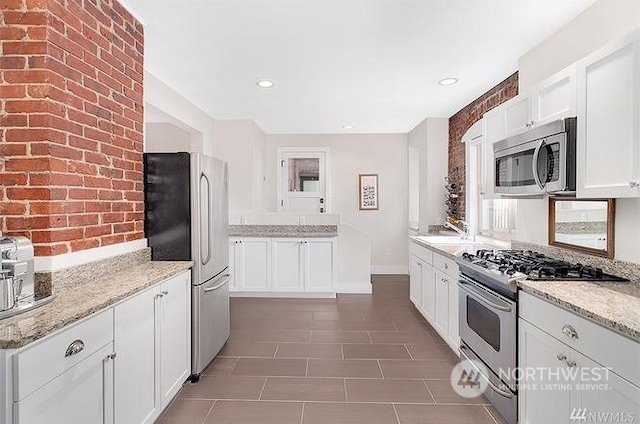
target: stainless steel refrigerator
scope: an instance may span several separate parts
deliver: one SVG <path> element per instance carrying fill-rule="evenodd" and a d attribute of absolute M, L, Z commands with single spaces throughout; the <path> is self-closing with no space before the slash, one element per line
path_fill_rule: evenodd
<path fill-rule="evenodd" d="M 192 381 L 197 381 L 204 368 L 213 360 L 228 339 L 230 332 L 229 299 L 228 212 L 228 178 L 227 163 L 199 153 L 144 153 L 145 217 L 145 232 L 151 250 L 152 260 L 192 260 L 195 264 L 192 270 Z"/>

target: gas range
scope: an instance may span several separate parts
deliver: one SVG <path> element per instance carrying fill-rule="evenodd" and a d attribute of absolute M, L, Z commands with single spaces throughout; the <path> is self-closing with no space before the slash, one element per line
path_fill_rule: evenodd
<path fill-rule="evenodd" d="M 524 279 L 543 281 L 568 281 L 623 282 L 629 280 L 606 273 L 600 268 L 554 259 L 543 254 L 527 250 L 484 250 L 479 250 L 474 254 L 465 253 L 458 259 L 461 273 L 485 285 L 510 298 L 515 298 L 517 282 Z"/>

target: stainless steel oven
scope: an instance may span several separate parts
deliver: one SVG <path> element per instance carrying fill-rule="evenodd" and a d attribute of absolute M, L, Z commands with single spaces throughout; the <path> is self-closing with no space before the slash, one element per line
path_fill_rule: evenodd
<path fill-rule="evenodd" d="M 494 143 L 494 160 L 495 170 L 494 189 L 496 193 L 516 195 L 533 195 L 545 193 L 575 192 L 575 130 L 576 118 L 568 118 L 546 124 L 528 131 Z"/>
<path fill-rule="evenodd" d="M 487 368 L 487 375 L 481 369 L 475 369 L 488 384 L 487 390 L 484 394 L 508 422 L 515 422 L 517 418 L 517 382 L 515 378 L 515 371 L 517 364 L 516 350 L 517 324 L 517 312 L 516 301 L 501 295 L 483 285 L 476 282 L 460 273 L 459 285 L 459 332 L 461 340 L 460 352 L 462 359 L 470 359 L 481 361 Z"/>

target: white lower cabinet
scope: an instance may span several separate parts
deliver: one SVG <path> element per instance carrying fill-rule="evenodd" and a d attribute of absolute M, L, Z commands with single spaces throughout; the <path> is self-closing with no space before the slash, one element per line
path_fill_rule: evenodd
<path fill-rule="evenodd" d="M 115 307 L 115 347 L 117 354 L 115 362 L 115 414 L 117 423 L 152 423 L 173 398 L 190 374 L 190 273 L 183 273 L 141 293 L 136 295 Z"/>
<path fill-rule="evenodd" d="M 109 358 L 113 351 L 113 344 L 109 343 L 79 363 L 15 404 L 14 411 L 14 423 L 27 424 L 34 424 L 102 423 L 113 424 L 113 361 Z"/>
<path fill-rule="evenodd" d="M 230 290 L 235 291 L 264 291 L 271 290 L 271 240 L 268 238 L 244 238 L 240 239 L 232 238 L 230 241 L 230 271 L 231 276 L 230 285 Z"/>
<path fill-rule="evenodd" d="M 413 242 L 410 245 L 410 298 L 418 310 L 446 342 L 457 356 L 459 344 L 458 323 L 458 294 L 457 281 L 458 267 L 454 260 L 434 252 Z"/>
<path fill-rule="evenodd" d="M 640 366 L 640 344 L 574 314 L 521 291 L 518 343 L 518 358 L 522 376 L 519 382 L 519 422 L 525 424 L 545 424 L 549 423 L 568 424 L 576 422 L 635 422 L 640 416 L 640 388 L 637 377 Z"/>
<path fill-rule="evenodd" d="M 237 292 L 321 293 L 334 293 L 337 277 L 336 253 L 337 245 L 335 238 L 273 238 L 231 238 L 230 243 L 230 262 L 232 278 L 234 282 L 231 286 L 231 290 Z"/>

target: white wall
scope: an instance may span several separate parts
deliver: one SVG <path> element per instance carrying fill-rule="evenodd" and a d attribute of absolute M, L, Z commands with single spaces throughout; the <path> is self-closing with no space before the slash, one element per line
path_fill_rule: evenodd
<path fill-rule="evenodd" d="M 158 153 L 167 152 L 190 152 L 194 151 L 192 143 L 192 134 L 189 132 L 170 123 L 159 123 L 147 122 L 145 125 L 145 151 Z"/>
<path fill-rule="evenodd" d="M 372 273 L 407 273 L 408 263 L 407 225 L 408 205 L 408 138 L 406 134 L 349 134 L 345 135 L 267 135 L 264 155 L 266 180 L 265 193 L 267 210 L 275 212 L 277 208 L 277 147 L 330 147 L 331 199 L 331 213 L 341 213 L 342 223 L 347 224 L 371 237 L 372 245 Z M 361 173 L 379 174 L 380 209 L 376 211 L 358 211 L 358 175 Z"/>
<path fill-rule="evenodd" d="M 520 58 L 519 63 L 519 86 L 520 92 L 526 91 L 534 84 L 555 73 L 592 52 L 612 40 L 640 26 L 640 0 L 599 0 L 550 37 Z"/>
<path fill-rule="evenodd" d="M 616 38 L 640 26 L 640 0 L 600 0 L 539 45 L 519 59 L 519 82 L 520 92 L 525 91 L 535 83 L 553 74 Z M 640 199 L 617 199 L 616 204 L 615 241 L 615 259 L 636 263 L 640 262 Z M 527 199 L 518 201 L 517 239 L 540 244 L 548 244 L 547 219 L 540 219 L 547 216 L 548 198 L 539 199 Z M 615 166 L 615 164 L 603 164 L 603 166 Z"/>
<path fill-rule="evenodd" d="M 212 155 L 227 162 L 229 167 L 229 204 L 230 216 L 234 224 L 234 217 L 246 214 L 264 212 L 264 156 L 265 134 L 252 120 L 216 120 L 214 127 L 214 147 Z"/>
<path fill-rule="evenodd" d="M 213 154 L 214 141 L 213 132 L 215 120 L 188 100 L 149 72 L 145 71 L 144 81 L 145 118 L 147 123 L 170 123 L 190 133 L 190 152 L 200 152 L 211 155 Z M 152 146 L 146 146 L 147 141 L 145 136 L 145 151 Z"/>

